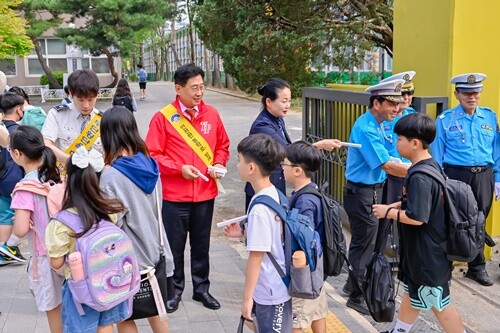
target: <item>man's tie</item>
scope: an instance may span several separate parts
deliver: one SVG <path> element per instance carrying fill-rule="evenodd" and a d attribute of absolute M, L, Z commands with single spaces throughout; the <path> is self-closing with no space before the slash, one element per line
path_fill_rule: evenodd
<path fill-rule="evenodd" d="M 83 123 L 82 123 L 80 132 L 83 132 L 85 128 L 89 122 L 91 117 L 90 115 L 86 116 L 82 116 L 84 119 Z"/>
<path fill-rule="evenodd" d="M 193 122 L 195 118 L 196 110 L 192 108 L 188 108 L 185 110 L 186 112 L 190 117 L 190 121 Z"/>

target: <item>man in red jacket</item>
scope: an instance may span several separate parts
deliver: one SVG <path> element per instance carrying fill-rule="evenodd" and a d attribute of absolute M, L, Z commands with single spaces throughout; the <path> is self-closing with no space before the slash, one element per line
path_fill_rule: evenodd
<path fill-rule="evenodd" d="M 191 252 L 191 271 L 193 287 L 193 300 L 202 302 L 205 307 L 212 309 L 220 309 L 220 304 L 209 292 L 209 249 L 214 200 L 218 193 L 216 181 L 222 174 L 207 169 L 210 165 L 224 169 L 229 157 L 229 139 L 219 114 L 215 108 L 206 104 L 202 100 L 204 92 L 204 71 L 193 64 L 180 66 L 174 75 L 175 89 L 177 96 L 175 101 L 154 115 L 146 138 L 146 142 L 151 155 L 158 163 L 161 175 L 163 199 L 162 217 L 174 259 L 175 268 L 173 278 L 174 292 L 166 303 L 167 312 L 173 312 L 177 310 L 185 286 L 184 265 L 184 252 L 187 235 L 189 232 Z"/>

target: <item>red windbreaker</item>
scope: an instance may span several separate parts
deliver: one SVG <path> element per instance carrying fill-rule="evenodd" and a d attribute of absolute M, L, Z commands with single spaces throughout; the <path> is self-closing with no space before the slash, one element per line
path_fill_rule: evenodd
<path fill-rule="evenodd" d="M 152 118 L 145 141 L 151 155 L 158 163 L 161 175 L 163 200 L 177 202 L 200 202 L 215 198 L 218 192 L 215 180 L 208 175 L 206 165 L 179 134 L 161 112 L 157 112 Z M 217 110 L 201 101 L 198 107 L 199 112 L 192 125 L 203 137 L 212 149 L 214 156 L 213 161 L 225 166 L 229 158 L 229 147 L 230 141 Z M 211 180 L 207 182 L 199 178 L 193 180 L 187 180 L 182 177 L 181 169 L 183 165 L 192 165 L 197 168 Z M 183 118 L 178 99 L 178 97 L 172 104 Z"/>

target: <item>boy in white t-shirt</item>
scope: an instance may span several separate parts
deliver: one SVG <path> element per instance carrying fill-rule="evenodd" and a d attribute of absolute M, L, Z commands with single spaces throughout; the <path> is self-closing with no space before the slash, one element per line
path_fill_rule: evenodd
<path fill-rule="evenodd" d="M 246 232 L 248 257 L 241 310 L 244 319 L 251 321 L 253 317 L 260 332 L 284 332 L 288 333 L 292 331 L 292 323 L 291 300 L 288 290 L 266 252 L 270 252 L 274 257 L 283 270 L 285 270 L 285 262 L 282 233 L 282 221 L 273 210 L 262 204 L 256 204 L 248 213 L 248 223 Z M 243 139 L 237 147 L 238 155 L 237 169 L 241 179 L 250 183 L 256 193 L 253 199 L 260 195 L 267 195 L 279 202 L 278 190 L 270 183 L 269 174 L 280 165 L 285 155 L 284 148 L 270 136 L 265 134 L 254 134 Z"/>

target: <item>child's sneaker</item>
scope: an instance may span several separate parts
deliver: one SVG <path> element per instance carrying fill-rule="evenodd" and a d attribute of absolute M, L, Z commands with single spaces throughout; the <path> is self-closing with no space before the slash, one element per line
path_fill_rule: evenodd
<path fill-rule="evenodd" d="M 4 259 L 6 259 L 10 258 L 16 261 L 24 263 L 26 260 L 22 255 L 18 247 L 16 246 L 8 246 L 5 244 L 0 247 L 0 251 L 3 255 Z"/>

